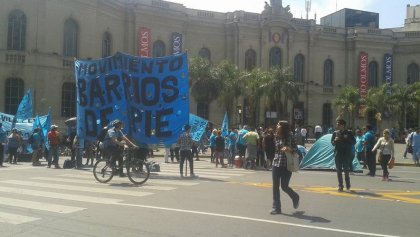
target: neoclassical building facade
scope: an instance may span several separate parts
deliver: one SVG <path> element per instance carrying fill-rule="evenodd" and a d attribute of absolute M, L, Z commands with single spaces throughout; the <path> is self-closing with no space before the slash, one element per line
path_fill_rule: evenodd
<path fill-rule="evenodd" d="M 289 118 L 305 125 L 321 124 L 328 127 L 333 125 L 338 112 L 331 103 L 344 86 L 379 87 L 385 83 L 405 85 L 419 81 L 420 49 L 420 16 L 416 16 L 415 11 L 420 12 L 420 6 L 407 6 L 406 28 L 384 29 L 360 27 L 342 28 L 319 25 L 313 20 L 294 18 L 289 7 L 282 7 L 282 0 L 271 0 L 261 14 L 239 11 L 223 13 L 187 8 L 181 4 L 158 0 L 0 0 L 0 92 L 0 111 L 14 114 L 26 90 L 32 89 L 34 98 L 34 110 L 41 115 L 52 109 L 53 120 L 59 124 L 68 118 L 76 115 L 76 96 L 73 63 L 74 58 L 84 59 L 105 57 L 120 51 L 135 55 L 158 57 L 186 51 L 190 57 L 199 55 L 207 58 L 214 64 L 226 58 L 245 71 L 257 67 L 266 70 L 273 66 L 289 67 L 294 73 L 294 78 L 301 90 L 298 103 L 290 106 Z M 215 102 L 208 104 L 197 104 L 191 96 L 190 111 L 217 123 L 221 122 L 224 113 Z M 262 104 L 258 116 L 259 123 L 267 123 L 269 117 L 276 120 L 276 114 Z M 371 121 L 372 115 L 357 120 L 359 126 Z M 232 124 L 238 121 L 239 114 L 235 113 Z M 418 116 L 410 122 L 419 124 Z M 366 68 L 364 77 L 361 69 Z"/>

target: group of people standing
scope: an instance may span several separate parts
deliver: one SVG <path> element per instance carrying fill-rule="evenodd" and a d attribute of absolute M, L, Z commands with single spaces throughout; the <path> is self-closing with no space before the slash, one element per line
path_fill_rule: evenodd
<path fill-rule="evenodd" d="M 344 172 L 346 188 L 349 191 L 351 186 L 349 173 L 352 169 L 352 164 L 355 153 L 358 160 L 363 167 L 368 169 L 367 176 L 375 177 L 376 173 L 376 166 L 377 162 L 381 165 L 382 171 L 381 181 L 390 181 L 389 174 L 389 170 L 395 161 L 395 155 L 394 140 L 391 131 L 388 129 L 384 129 L 380 137 L 378 139 L 371 125 L 366 125 L 363 130 L 359 129 L 356 130 L 356 138 L 353 134 L 351 130 L 347 129 L 345 120 L 341 119 L 337 119 L 336 127 L 337 129 L 333 134 L 331 140 L 332 145 L 335 146 L 334 154 L 338 181 L 338 191 L 342 192 L 344 188 L 342 173 Z M 418 161 L 420 157 L 420 128 L 417 128 L 415 133 L 408 134 L 407 143 L 407 147 L 411 146 L 411 150 L 414 162 Z"/>
<path fill-rule="evenodd" d="M 58 129 L 58 126 L 52 125 L 48 134 L 48 140 L 49 148 L 47 154 L 44 150 L 45 146 L 44 141 L 40 128 L 36 127 L 31 135 L 30 135 L 26 145 L 32 149 L 32 166 L 40 166 L 40 160 L 44 155 L 48 161 L 48 167 L 51 167 L 52 162 L 56 168 L 60 168 L 58 164 L 58 158 L 60 141 Z M 8 157 L 7 161 L 11 164 L 17 164 L 20 149 L 23 150 L 23 143 L 24 145 L 23 139 L 16 128 L 12 128 L 9 135 L 4 131 L 2 127 L 2 123 L 0 123 L 0 167 L 3 166 L 5 147 L 8 152 Z M 52 161 L 52 157 L 54 158 Z"/>

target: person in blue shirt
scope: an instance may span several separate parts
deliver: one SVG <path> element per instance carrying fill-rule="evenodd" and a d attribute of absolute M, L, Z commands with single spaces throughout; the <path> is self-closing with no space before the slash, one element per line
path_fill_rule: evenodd
<path fill-rule="evenodd" d="M 359 162 L 359 163 L 363 165 L 363 168 L 366 168 L 366 166 L 365 152 L 363 144 L 364 142 L 362 130 L 358 129 L 356 131 L 356 142 L 355 146 L 356 156 Z"/>
<path fill-rule="evenodd" d="M 237 145 L 237 151 L 240 159 L 242 159 L 245 155 L 246 149 L 247 147 L 245 139 L 243 137 L 249 132 L 248 129 L 247 125 L 244 125 L 242 129 L 238 132 Z"/>
<path fill-rule="evenodd" d="M 139 148 L 125 136 L 122 131 L 123 127 L 123 122 L 119 120 L 116 120 L 112 122 L 112 128 L 108 130 L 108 132 L 105 137 L 104 142 L 104 149 L 107 150 L 107 154 L 110 154 L 111 158 L 111 162 L 114 166 L 117 160 L 118 160 L 118 168 L 120 177 L 124 177 L 125 175 L 123 172 L 123 150 L 125 145 L 127 144 L 135 148 Z"/>
<path fill-rule="evenodd" d="M 7 133 L 3 130 L 2 126 L 4 125 L 1 123 L 0 124 L 0 167 L 3 167 L 4 153 L 4 145 L 7 141 Z"/>
<path fill-rule="evenodd" d="M 230 168 L 233 168 L 235 156 L 236 156 L 236 149 L 237 133 L 238 133 L 237 129 L 233 129 L 229 134 L 228 138 L 228 142 L 229 156 L 228 164 Z"/>
<path fill-rule="evenodd" d="M 210 157 L 211 155 L 211 163 L 214 163 L 215 155 L 215 140 L 217 136 L 217 129 L 214 129 L 212 132 L 212 133 L 209 140 L 209 145 L 211 152 Z"/>
<path fill-rule="evenodd" d="M 376 172 L 376 152 L 371 151 L 376 143 L 376 138 L 375 134 L 371 125 L 366 125 L 365 128 L 365 133 L 363 137 L 364 143 L 365 153 L 366 157 L 366 161 L 369 171 L 367 175 L 374 177 Z"/>
<path fill-rule="evenodd" d="M 31 136 L 31 146 L 33 151 L 32 158 L 32 165 L 35 166 L 40 166 L 41 164 L 39 161 L 39 160 L 42 156 L 43 145 L 42 144 L 42 138 L 40 134 L 40 128 L 36 127 L 38 128 L 35 128 L 32 135 Z"/>

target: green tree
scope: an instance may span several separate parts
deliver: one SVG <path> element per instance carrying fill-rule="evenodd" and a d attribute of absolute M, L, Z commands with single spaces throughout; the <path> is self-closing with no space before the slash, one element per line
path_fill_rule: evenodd
<path fill-rule="evenodd" d="M 381 132 L 381 128 L 382 114 L 387 111 L 390 111 L 390 102 L 391 98 L 389 93 L 387 93 L 389 87 L 385 84 L 379 88 L 375 88 L 369 89 L 367 97 L 362 101 L 362 102 L 366 109 L 365 111 L 365 115 L 370 112 L 375 113 L 375 117 L 377 121 L 377 130 Z"/>
<path fill-rule="evenodd" d="M 415 82 L 417 83 L 401 86 L 397 84 L 392 86 L 391 90 L 392 94 L 390 95 L 390 99 L 388 105 L 393 115 L 395 115 L 399 122 L 399 128 L 407 128 L 407 117 L 408 111 L 412 112 L 411 116 L 417 117 L 419 115 L 413 113 L 418 113 L 420 102 L 420 82 Z"/>
<path fill-rule="evenodd" d="M 212 77 L 217 80 L 220 86 L 219 95 L 217 99 L 219 105 L 223 106 L 227 112 L 229 118 L 232 118 L 233 111 L 235 103 L 240 95 L 244 85 L 242 81 L 243 77 L 241 77 L 241 73 L 237 66 L 230 62 L 231 61 L 224 60 L 211 70 Z"/>
<path fill-rule="evenodd" d="M 292 73 L 289 68 L 272 68 L 269 72 L 268 80 L 264 87 L 265 92 L 268 97 L 269 107 L 275 107 L 277 112 L 280 116 L 279 117 L 283 119 L 289 119 L 287 115 L 288 108 L 288 104 L 289 100 L 293 103 L 297 102 L 300 92 L 298 85 L 294 82 Z"/>
<path fill-rule="evenodd" d="M 257 120 L 257 114 L 259 114 L 260 103 L 266 89 L 265 86 L 270 78 L 268 73 L 258 68 L 256 68 L 251 71 L 247 72 L 243 75 L 245 87 L 245 96 L 248 101 L 250 119 L 251 121 L 251 125 L 256 126 L 258 121 Z"/>
<path fill-rule="evenodd" d="M 200 57 L 192 57 L 189 61 L 189 72 L 190 82 L 191 94 L 196 101 L 200 103 L 204 103 L 209 104 L 218 97 L 219 93 L 219 85 L 218 81 L 213 78 L 212 79 L 211 70 L 212 67 L 210 61 L 204 58 Z"/>
<path fill-rule="evenodd" d="M 338 112 L 344 116 L 348 117 L 350 121 L 350 126 L 354 126 L 355 117 L 357 116 L 359 106 L 363 103 L 362 102 L 360 98 L 358 89 L 355 87 L 349 86 L 344 88 L 343 88 L 338 96 L 334 99 L 333 104 L 334 106 L 338 108 Z"/>

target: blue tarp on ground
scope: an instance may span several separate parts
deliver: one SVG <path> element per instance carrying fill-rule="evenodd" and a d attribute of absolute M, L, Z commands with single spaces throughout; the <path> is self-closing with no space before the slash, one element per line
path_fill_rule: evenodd
<path fill-rule="evenodd" d="M 331 143 L 332 134 L 327 134 L 322 137 L 315 142 L 312 147 L 303 159 L 300 164 L 300 169 L 308 170 L 312 169 L 319 170 L 336 170 L 334 156 L 334 147 Z M 362 168 L 355 156 L 352 163 L 353 165 L 353 172 L 362 172 Z"/>

